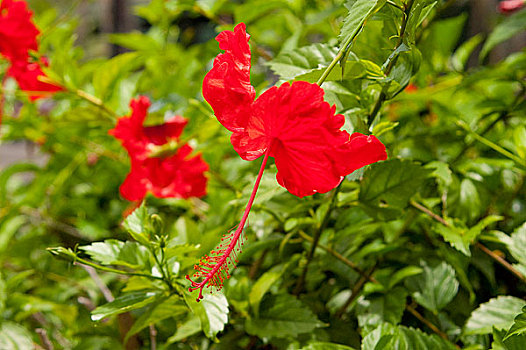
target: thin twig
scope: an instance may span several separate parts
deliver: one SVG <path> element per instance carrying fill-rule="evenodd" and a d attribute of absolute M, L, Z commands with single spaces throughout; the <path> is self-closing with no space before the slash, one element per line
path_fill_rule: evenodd
<path fill-rule="evenodd" d="M 340 318 L 351 304 L 358 296 L 361 290 L 365 284 L 370 278 L 370 277 L 376 268 L 376 264 L 364 275 L 361 276 L 357 282 L 353 287 L 351 291 L 351 295 L 350 296 L 344 304 L 335 314 L 335 318 Z"/>
<path fill-rule="evenodd" d="M 496 254 L 488 248 L 481 243 L 477 241 L 476 246 L 493 259 L 500 264 L 517 277 L 524 282 L 526 282 L 526 277 L 509 263 L 504 259 Z M 410 204 L 417 209 L 426 214 L 435 220 L 447 227 L 450 227 L 450 224 L 440 216 L 434 213 L 420 204 L 413 200 L 410 200 Z"/>
<path fill-rule="evenodd" d="M 150 324 L 149 326 L 150 342 L 150 349 L 152 350 L 156 350 L 157 348 L 157 344 L 156 339 L 157 335 L 157 331 L 154 324 Z"/>
<path fill-rule="evenodd" d="M 390 84 L 388 83 L 383 87 L 377 100 L 368 118 L 368 126 L 371 126 L 373 124 L 374 120 L 387 96 L 386 92 Z M 403 39 L 410 12 L 413 4 L 413 0 L 409 0 L 406 6 L 404 16 L 402 20 L 399 37 L 398 41 L 393 51 L 394 53 L 403 43 Z M 397 61 L 399 55 L 395 55 L 389 62 L 385 70 L 385 76 L 389 76 Z"/>
<path fill-rule="evenodd" d="M 434 332 L 440 336 L 442 338 L 448 341 L 449 341 L 447 334 L 441 331 L 441 330 L 428 320 L 422 315 L 411 305 L 407 304 L 406 306 L 406 310 L 407 310 L 421 322 L 423 323 Z"/>
<path fill-rule="evenodd" d="M 508 270 L 524 282 L 526 282 L 526 277 L 509 263 L 504 259 L 479 242 L 477 242 L 476 245 L 477 247 L 489 256 Z"/>
<path fill-rule="evenodd" d="M 35 330 L 37 334 L 38 334 L 43 347 L 46 350 L 54 350 L 54 347 L 52 343 L 49 338 L 46 330 L 42 328 L 36 328 Z"/>
<path fill-rule="evenodd" d="M 84 265 L 80 266 L 87 272 L 94 282 L 99 289 L 101 291 L 107 302 L 111 302 L 115 299 L 112 293 L 109 289 L 96 272 L 96 271 L 93 267 Z"/>

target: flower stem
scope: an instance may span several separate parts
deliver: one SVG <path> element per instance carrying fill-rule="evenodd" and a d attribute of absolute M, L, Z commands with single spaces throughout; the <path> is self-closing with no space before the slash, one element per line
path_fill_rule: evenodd
<path fill-rule="evenodd" d="M 226 249 L 221 254 L 219 258 L 214 260 L 213 263 L 209 263 L 207 259 L 201 262 L 203 265 L 199 271 L 204 272 L 202 281 L 198 282 L 192 281 L 188 275 L 186 277 L 192 284 L 189 290 L 190 292 L 199 289 L 199 294 L 196 301 L 200 301 L 203 297 L 203 289 L 207 286 L 215 286 L 221 288 L 215 283 L 218 281 L 222 281 L 220 274 L 228 268 L 228 262 L 237 245 L 243 231 L 251 209 L 254 202 L 257 191 L 259 187 L 270 152 L 272 144 L 267 148 L 250 197 L 240 222 L 237 227 Z M 199 274 L 195 274 L 194 277 L 199 277 Z"/>

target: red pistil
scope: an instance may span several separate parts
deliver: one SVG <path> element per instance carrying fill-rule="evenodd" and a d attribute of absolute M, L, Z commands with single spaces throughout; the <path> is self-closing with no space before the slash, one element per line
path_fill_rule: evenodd
<path fill-rule="evenodd" d="M 242 234 L 257 192 L 270 152 L 270 147 L 268 147 L 263 160 L 257 177 L 250 197 L 240 222 L 235 231 L 223 236 L 218 247 L 211 251 L 209 255 L 205 255 L 194 268 L 197 272 L 192 277 L 195 279 L 202 278 L 202 282 L 197 282 L 191 279 L 189 275 L 185 276 L 191 283 L 190 292 L 200 289 L 197 299 L 198 303 L 203 297 L 202 291 L 206 287 L 214 287 L 218 290 L 222 289 L 224 281 L 230 277 L 230 270 L 236 267 L 238 260 L 238 254 L 241 250 L 241 246 L 243 245 Z"/>

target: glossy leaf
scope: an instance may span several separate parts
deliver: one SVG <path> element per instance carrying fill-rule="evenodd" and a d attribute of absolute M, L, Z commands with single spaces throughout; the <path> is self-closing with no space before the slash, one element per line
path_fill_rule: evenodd
<path fill-rule="evenodd" d="M 500 330 L 506 330 L 510 328 L 514 322 L 514 318 L 520 313 L 522 308 L 526 305 L 525 301 L 515 297 L 509 296 L 499 296 L 499 297 L 491 299 L 487 302 L 480 305 L 477 309 L 473 311 L 466 324 L 463 333 L 466 334 L 488 334 L 492 332 L 492 328 L 494 327 Z"/>

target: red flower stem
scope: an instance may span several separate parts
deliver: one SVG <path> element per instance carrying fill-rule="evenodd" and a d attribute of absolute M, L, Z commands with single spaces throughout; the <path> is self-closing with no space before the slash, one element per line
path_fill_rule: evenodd
<path fill-rule="evenodd" d="M 197 298 L 198 303 L 203 298 L 202 291 L 208 283 L 219 271 L 226 262 L 233 250 L 234 250 L 241 235 L 256 196 L 269 155 L 271 147 L 269 145 L 265 154 L 250 197 L 240 222 L 235 231 L 232 239 L 221 258 L 213 268 L 200 283 L 196 283 L 192 281 L 192 285 L 189 289 L 190 292 L 199 289 L 199 294 Z M 187 274 L 186 278 L 191 281 Z"/>

